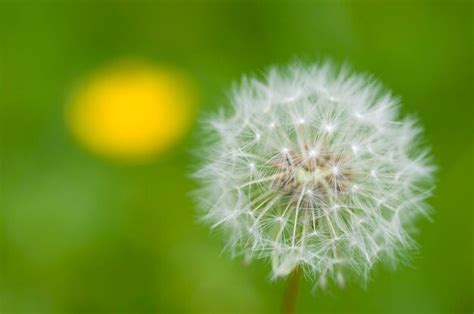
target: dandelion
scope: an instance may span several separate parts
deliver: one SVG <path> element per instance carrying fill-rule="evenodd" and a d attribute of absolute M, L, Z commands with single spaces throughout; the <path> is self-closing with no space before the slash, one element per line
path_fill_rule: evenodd
<path fill-rule="evenodd" d="M 182 138 L 191 124 L 196 99 L 193 81 L 185 74 L 167 67 L 156 67 L 142 62 L 131 60 L 123 60 L 114 63 L 96 72 L 77 89 L 67 109 L 67 122 L 77 139 L 90 151 L 119 160 L 137 162 L 147 161 L 159 153 L 166 151 Z"/>
<path fill-rule="evenodd" d="M 231 98 L 231 112 L 218 114 L 206 122 L 212 141 L 205 150 L 205 162 L 196 175 L 203 184 L 199 192 L 201 205 L 205 210 L 205 219 L 226 232 L 228 247 L 233 253 L 243 255 L 247 260 L 266 258 L 271 260 L 273 278 L 284 277 L 301 270 L 323 289 L 331 281 L 343 287 L 349 275 L 365 282 L 372 267 L 380 260 L 395 262 L 415 245 L 410 235 L 416 216 L 427 215 L 428 208 L 425 202 L 432 189 L 430 183 L 433 170 L 427 150 L 420 147 L 420 130 L 414 118 L 399 118 L 399 102 L 375 80 L 366 75 L 353 74 L 345 68 L 337 71 L 332 65 L 326 63 L 307 67 L 296 65 L 283 69 L 271 69 L 263 81 L 245 77 L 240 86 L 235 89 Z"/>

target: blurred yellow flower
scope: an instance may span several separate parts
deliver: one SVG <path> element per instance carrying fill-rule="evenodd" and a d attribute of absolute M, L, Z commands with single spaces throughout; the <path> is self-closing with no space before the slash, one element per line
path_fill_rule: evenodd
<path fill-rule="evenodd" d="M 79 89 L 74 95 L 70 106 L 67 111 L 67 121 L 74 134 L 86 148 L 96 153 L 117 159 L 132 161 L 141 161 L 146 160 L 168 149 L 174 144 L 181 139 L 190 125 L 193 116 L 196 99 L 196 93 L 195 88 L 190 79 L 182 73 L 168 68 L 153 67 L 144 63 L 126 61 L 115 64 L 92 75 Z"/>

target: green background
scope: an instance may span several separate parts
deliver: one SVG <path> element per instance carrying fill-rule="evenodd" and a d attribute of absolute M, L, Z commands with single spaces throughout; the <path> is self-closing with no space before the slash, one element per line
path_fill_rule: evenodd
<path fill-rule="evenodd" d="M 197 222 L 198 217 L 189 193 L 195 186 L 188 174 L 198 162 L 190 152 L 199 146 L 197 123 L 175 149 L 145 165 L 136 165 L 110 161 L 83 151 L 65 127 L 64 109 L 69 91 L 80 78 L 113 60 L 124 57 L 144 58 L 152 63 L 174 65 L 188 72 L 197 83 L 200 95 L 200 112 L 210 112 L 225 101 L 228 88 L 244 73 L 259 73 L 271 64 L 285 64 L 297 58 L 310 61 L 330 56 L 337 63 L 348 61 L 356 70 L 372 72 L 402 98 L 404 112 L 416 114 L 425 129 L 425 135 L 438 167 L 436 192 L 430 202 L 435 209 L 432 222 L 420 221 L 420 233 L 415 236 L 421 247 L 409 266 L 400 266 L 395 272 L 384 266 L 377 266 L 366 289 L 354 281 L 344 289 L 333 289 L 328 292 L 314 292 L 308 280 L 302 285 L 297 311 L 313 313 L 473 313 L 473 303 L 473 116 L 473 1 L 412 2 L 408 1 L 323 1 L 264 1 L 168 1 L 0 1 L 1 211 L 1 276 L 0 281 L 1 313 L 143 313 L 147 312 L 220 313 L 274 313 L 279 311 L 285 281 L 269 281 L 270 266 L 264 261 L 246 265 L 222 252 L 222 238 Z"/>

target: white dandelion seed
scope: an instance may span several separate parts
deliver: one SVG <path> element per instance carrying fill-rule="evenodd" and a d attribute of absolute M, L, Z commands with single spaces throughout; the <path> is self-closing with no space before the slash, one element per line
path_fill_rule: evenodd
<path fill-rule="evenodd" d="M 343 287 L 347 274 L 357 274 L 364 282 L 373 265 L 385 258 L 394 263 L 414 244 L 409 232 L 417 215 L 427 213 L 426 199 L 431 193 L 432 166 L 426 149 L 419 149 L 420 129 L 412 118 L 399 119 L 399 103 L 375 81 L 364 75 L 351 74 L 345 69 L 337 72 L 328 64 L 305 67 L 297 65 L 281 70 L 271 69 L 263 82 L 255 79 L 245 79 L 230 99 L 232 112 L 209 119 L 210 135 L 215 140 L 205 148 L 205 163 L 195 175 L 204 185 L 198 193 L 207 220 L 226 231 L 228 246 L 234 253 L 242 254 L 249 260 L 256 258 L 267 258 L 271 260 L 273 277 L 287 276 L 298 267 L 302 269 L 320 285 L 326 286 L 328 278 Z"/>

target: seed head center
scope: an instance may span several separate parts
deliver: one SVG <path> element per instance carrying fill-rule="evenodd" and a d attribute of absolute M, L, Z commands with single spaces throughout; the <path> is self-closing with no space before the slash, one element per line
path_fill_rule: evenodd
<path fill-rule="evenodd" d="M 277 190 L 297 196 L 301 194 L 303 190 L 316 192 L 320 195 L 328 195 L 331 193 L 345 192 L 350 184 L 352 176 L 351 171 L 342 166 L 344 159 L 340 154 L 332 154 L 328 153 L 320 154 L 317 157 L 310 153 L 304 158 L 301 153 L 287 150 L 279 160 L 274 164 L 276 171 L 276 178 L 273 182 L 273 187 Z"/>

